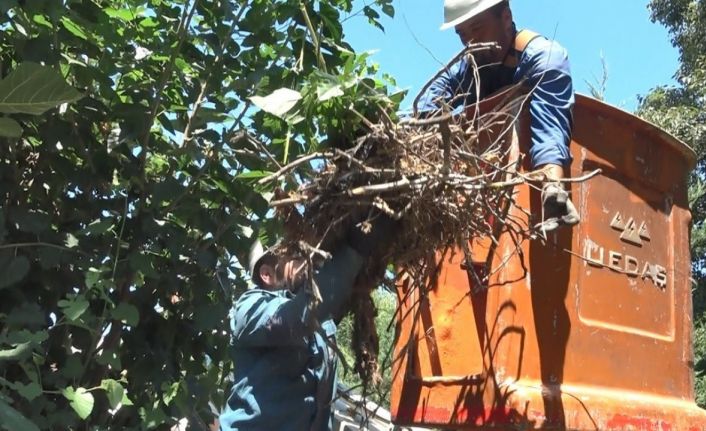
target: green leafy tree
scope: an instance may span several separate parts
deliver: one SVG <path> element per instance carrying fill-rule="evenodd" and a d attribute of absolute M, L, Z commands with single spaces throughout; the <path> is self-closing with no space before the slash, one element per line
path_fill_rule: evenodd
<path fill-rule="evenodd" d="M 680 51 L 680 67 L 676 75 L 679 85 L 675 87 L 660 87 L 655 89 L 642 100 L 638 110 L 638 114 L 664 128 L 691 146 L 697 154 L 697 166 L 689 178 L 689 195 L 692 214 L 691 251 L 694 282 L 694 315 L 697 322 L 695 336 L 696 376 L 697 401 L 702 407 L 706 407 L 706 328 L 705 324 L 706 300 L 706 0 L 652 0 L 649 5 L 652 15 L 652 19 L 665 25 L 671 34 L 673 43 Z"/>
<path fill-rule="evenodd" d="M 276 236 L 278 227 L 267 223 L 269 191 L 257 187 L 254 180 L 304 152 L 315 151 L 322 139 L 354 132 L 361 118 L 348 114 L 351 106 L 363 113 L 377 103 L 395 105 L 365 55 L 356 55 L 346 43 L 340 20 L 355 12 L 352 0 L 63 0 L 2 0 L 0 8 L 0 275 L 0 429 L 163 429 L 186 417 L 193 429 L 206 429 L 213 418 L 208 405 L 223 406 L 232 364 L 228 354 L 228 311 L 233 299 L 246 286 L 241 263 L 255 234 Z M 390 0 L 374 0 L 360 10 L 378 28 L 380 13 L 393 14 Z M 34 75 L 21 91 L 16 83 Z"/>

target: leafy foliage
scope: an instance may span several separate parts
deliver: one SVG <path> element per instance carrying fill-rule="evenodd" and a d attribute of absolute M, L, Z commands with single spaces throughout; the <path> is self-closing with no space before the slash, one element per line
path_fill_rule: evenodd
<path fill-rule="evenodd" d="M 602 69 L 600 78 L 594 75 L 592 81 L 584 80 L 589 89 L 589 91 L 592 97 L 598 100 L 605 101 L 606 99 L 607 85 L 609 76 L 609 72 L 607 63 L 604 55 L 601 51 L 600 59 Z"/>
<path fill-rule="evenodd" d="M 61 103 L 65 103 L 75 101 L 81 97 L 77 91 L 64 82 L 63 78 L 49 68 L 30 62 L 22 63 L 6 77 L 0 81 L 0 111 L 7 113 L 22 113 L 39 115 Z"/>
<path fill-rule="evenodd" d="M 680 86 L 675 88 L 661 87 L 654 90 L 643 99 L 638 111 L 640 115 L 668 130 L 693 148 L 697 155 L 697 167 L 690 177 L 690 197 L 693 220 L 692 239 L 692 255 L 694 267 L 694 273 L 698 286 L 694 303 L 696 316 L 706 311 L 706 297 L 703 292 L 706 287 L 706 191 L 706 83 L 706 38 L 706 3 L 702 0 L 683 0 L 672 2 L 653 0 L 650 4 L 653 18 L 667 26 L 681 55 L 681 65 L 677 75 Z"/>
<path fill-rule="evenodd" d="M 375 322 L 380 338 L 379 350 L 381 355 L 380 362 L 380 368 L 383 380 L 375 387 L 365 388 L 359 376 L 350 369 L 346 370 L 342 365 L 338 369 L 339 379 L 346 387 L 359 393 L 365 392 L 369 398 L 385 408 L 389 408 L 390 402 L 390 393 L 392 381 L 392 365 L 394 341 L 394 330 L 393 321 L 397 308 L 397 301 L 395 295 L 383 289 L 378 289 L 372 295 L 377 311 Z M 338 326 L 337 336 L 339 340 L 351 340 L 353 336 L 353 326 L 352 315 L 347 315 Z M 351 367 L 355 359 L 355 354 L 348 343 L 342 342 L 341 347 L 344 361 Z"/>
<path fill-rule="evenodd" d="M 222 407 L 232 364 L 228 349 L 227 314 L 233 298 L 246 287 L 241 265 L 254 235 L 275 237 L 278 228 L 266 222 L 268 191 L 256 187 L 253 180 L 303 152 L 315 150 L 323 139 L 345 139 L 362 120 L 343 113 L 352 104 L 361 112 L 378 103 L 393 104 L 366 55 L 356 55 L 345 42 L 340 18 L 353 12 L 353 0 L 323 0 L 315 2 L 246 0 L 70 0 L 63 2 L 12 0 L 0 3 L 0 127 L 0 364 L 0 429 L 161 429 L 187 417 L 194 429 L 204 429 L 213 418 L 209 404 Z M 302 96 L 284 110 L 265 109 L 261 102 L 286 87 Z M 392 15 L 391 0 L 375 0 L 363 12 L 376 27 L 380 12 Z M 263 145 L 274 158 L 263 157 Z"/>
<path fill-rule="evenodd" d="M 696 326 L 694 342 L 695 346 L 697 385 L 697 403 L 706 408 L 706 339 L 704 335 L 704 324 L 706 317 L 706 78 L 706 0 L 652 0 L 649 5 L 653 20 L 658 21 L 666 26 L 670 32 L 674 45 L 678 48 L 681 55 L 681 64 L 677 76 L 680 85 L 676 88 L 668 87 L 661 87 L 654 90 L 642 100 L 638 112 L 642 116 L 669 131 L 692 147 L 697 155 L 697 165 L 695 171 L 689 176 L 689 193 L 692 215 L 691 249 L 693 274 L 695 281 L 693 300 L 695 320 L 701 320 Z"/>

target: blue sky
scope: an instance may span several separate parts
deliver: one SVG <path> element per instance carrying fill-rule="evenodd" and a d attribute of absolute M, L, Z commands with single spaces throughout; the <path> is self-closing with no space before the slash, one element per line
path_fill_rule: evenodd
<path fill-rule="evenodd" d="M 632 112 L 637 105 L 637 96 L 645 94 L 657 85 L 674 84 L 673 76 L 678 66 L 678 51 L 671 45 L 669 36 L 665 28 L 650 21 L 646 0 L 512 0 L 511 4 L 517 28 L 528 28 L 559 41 L 569 52 L 576 91 L 589 95 L 589 88 L 585 81 L 593 82 L 602 76 L 601 52 L 606 60 L 608 71 L 606 99 L 610 103 Z M 396 15 L 394 19 L 384 19 L 385 34 L 370 26 L 364 16 L 355 16 L 343 22 L 347 39 L 357 51 L 378 50 L 372 59 L 381 65 L 381 70 L 394 76 L 400 88 L 407 88 L 414 96 L 425 81 L 462 47 L 453 30 L 439 31 L 443 18 L 443 0 L 394 0 Z M 412 103 L 409 96 L 403 104 L 403 108 Z"/>

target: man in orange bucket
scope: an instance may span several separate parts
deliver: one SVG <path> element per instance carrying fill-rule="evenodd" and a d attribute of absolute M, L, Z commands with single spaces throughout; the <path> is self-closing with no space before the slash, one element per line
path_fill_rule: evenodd
<path fill-rule="evenodd" d="M 529 154 L 533 168 L 544 170 L 548 180 L 542 188 L 542 223 L 538 226 L 546 232 L 551 231 L 562 225 L 573 225 L 579 223 L 579 216 L 567 193 L 559 180 L 564 177 L 564 170 L 571 162 L 569 146 L 571 136 L 574 95 L 567 51 L 556 42 L 528 30 L 517 30 L 508 0 L 445 0 L 443 30 L 454 28 L 463 44 L 480 43 L 496 43 L 499 49 L 490 49 L 474 53 L 474 58 L 478 68 L 479 82 L 476 88 L 474 67 L 471 58 L 464 58 L 452 66 L 434 82 L 422 99 L 422 111 L 437 110 L 442 102 L 459 114 L 466 107 L 475 103 L 478 96 L 482 99 L 510 85 L 522 83 L 530 90 L 529 105 L 531 140 Z"/>

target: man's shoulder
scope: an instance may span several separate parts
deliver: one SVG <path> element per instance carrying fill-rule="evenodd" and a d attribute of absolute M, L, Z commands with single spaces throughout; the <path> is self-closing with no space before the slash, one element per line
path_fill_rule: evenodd
<path fill-rule="evenodd" d="M 536 72 L 540 72 L 548 70 L 565 70 L 568 74 L 569 68 L 569 60 L 567 50 L 556 40 L 538 34 L 538 36 L 533 38 L 528 44 L 522 54 L 521 69 L 527 70 L 528 67 Z"/>
<path fill-rule="evenodd" d="M 280 306 L 289 300 L 284 291 L 273 291 L 257 288 L 252 288 L 240 295 L 235 301 L 230 311 L 230 317 L 234 323 L 240 321 L 247 319 L 251 316 Z"/>
<path fill-rule="evenodd" d="M 275 291 L 258 288 L 251 288 L 246 291 L 238 297 L 236 301 L 236 305 L 241 304 L 247 303 L 251 303 L 256 301 L 265 300 L 286 299 L 287 295 L 285 290 L 275 290 Z"/>
<path fill-rule="evenodd" d="M 539 33 L 533 32 L 536 36 L 531 39 L 525 48 L 525 52 L 530 55 L 540 55 L 554 57 L 563 57 L 567 56 L 567 50 L 555 39 L 543 35 Z"/>

